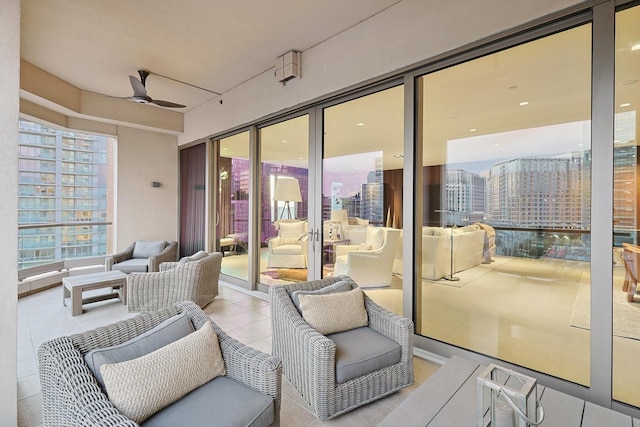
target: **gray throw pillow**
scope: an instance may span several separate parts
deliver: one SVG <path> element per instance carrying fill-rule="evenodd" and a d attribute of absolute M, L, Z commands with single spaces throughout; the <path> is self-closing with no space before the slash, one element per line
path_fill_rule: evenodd
<path fill-rule="evenodd" d="M 189 317 L 184 312 L 164 321 L 148 331 L 136 337 L 118 345 L 109 347 L 91 350 L 84 357 L 87 364 L 101 386 L 104 390 L 104 381 L 100 372 L 100 367 L 106 363 L 117 363 L 140 357 L 156 350 L 188 335 L 195 331 Z"/>
<path fill-rule="evenodd" d="M 136 241 L 136 243 L 133 252 L 133 258 L 148 258 L 152 256 L 160 254 L 164 249 L 167 245 L 167 241 Z"/>
<path fill-rule="evenodd" d="M 299 313 L 303 314 L 300 307 L 299 295 L 314 295 L 327 294 L 337 292 L 343 292 L 353 290 L 356 286 L 355 282 L 345 281 L 339 281 L 333 284 L 314 291 L 305 291 L 301 290 L 292 292 L 291 297 L 293 303 L 297 309 Z"/>

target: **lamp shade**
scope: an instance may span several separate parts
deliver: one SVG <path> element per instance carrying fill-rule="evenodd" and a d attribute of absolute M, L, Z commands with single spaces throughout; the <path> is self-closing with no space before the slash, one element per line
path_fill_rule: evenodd
<path fill-rule="evenodd" d="M 275 183 L 273 198 L 274 201 L 290 201 L 301 202 L 302 200 L 298 179 L 290 177 L 278 177 Z"/>

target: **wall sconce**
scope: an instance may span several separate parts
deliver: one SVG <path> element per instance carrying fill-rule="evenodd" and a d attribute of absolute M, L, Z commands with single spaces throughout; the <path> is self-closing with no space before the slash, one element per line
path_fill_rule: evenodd
<path fill-rule="evenodd" d="M 151 185 L 153 188 L 157 188 L 161 187 L 161 183 L 156 181 L 152 181 L 151 184 Z"/>
<path fill-rule="evenodd" d="M 477 379 L 477 406 L 478 426 L 505 427 L 519 427 L 538 426 L 544 419 L 544 410 L 537 396 L 536 380 L 530 377 L 496 365 L 491 363 Z M 489 423 L 485 423 L 485 415 L 489 416 Z"/>

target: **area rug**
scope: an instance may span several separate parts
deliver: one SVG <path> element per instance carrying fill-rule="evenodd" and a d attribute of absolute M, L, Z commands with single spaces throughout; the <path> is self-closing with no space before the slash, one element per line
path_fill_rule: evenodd
<path fill-rule="evenodd" d="M 268 276 L 274 279 L 284 280 L 294 282 L 299 282 L 307 280 L 307 269 L 278 269 L 276 270 L 270 270 L 261 272 L 260 274 Z"/>
<path fill-rule="evenodd" d="M 640 340 L 640 303 L 631 303 L 626 301 L 626 293 L 618 288 L 613 288 L 613 335 L 615 336 Z M 570 323 L 570 326 L 590 330 L 590 285 L 584 283 L 579 285 Z"/>

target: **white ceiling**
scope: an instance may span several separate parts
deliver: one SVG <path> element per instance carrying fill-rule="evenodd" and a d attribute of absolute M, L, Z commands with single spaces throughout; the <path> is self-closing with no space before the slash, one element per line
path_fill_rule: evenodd
<path fill-rule="evenodd" d="M 290 50 L 306 50 L 399 2 L 399 0 L 161 0 L 22 0 L 22 59 L 84 90 L 115 96 L 130 96 L 131 88 L 127 76 L 140 68 L 222 93 L 261 73 L 273 70 L 276 58 Z M 425 101 L 424 116 L 425 164 L 447 163 L 447 141 L 586 120 L 590 119 L 590 97 L 591 27 L 587 25 L 429 75 L 425 80 L 422 95 Z M 403 132 L 403 95 L 401 87 L 327 109 L 325 134 L 325 158 L 368 151 L 384 150 L 384 169 L 401 168 Z M 640 43 L 640 6 L 618 14 L 616 93 L 617 103 L 630 102 L 628 107 L 616 106 L 616 112 L 637 110 L 640 98 L 640 50 L 631 51 L 631 46 Z M 308 133 L 305 119 L 296 119 L 263 131 L 263 154 L 287 164 L 304 164 L 308 158 L 307 147 Z M 146 84 L 151 97 L 186 104 L 185 112 L 217 96 L 152 74 Z M 500 158 L 504 147 L 488 143 L 484 150 L 472 150 L 477 160 Z M 530 102 L 525 108 L 518 104 L 523 101 Z"/>
<path fill-rule="evenodd" d="M 131 96 L 132 90 L 127 75 L 138 76 L 137 70 L 141 68 L 223 94 L 243 82 L 273 68 L 277 57 L 291 50 L 304 51 L 399 2 L 399 0 L 100 0 L 21 0 L 21 58 L 83 90 L 119 97 Z M 188 106 L 177 111 L 188 111 L 217 96 L 152 74 L 147 81 L 148 94 L 153 98 L 175 102 Z"/>

